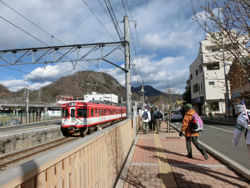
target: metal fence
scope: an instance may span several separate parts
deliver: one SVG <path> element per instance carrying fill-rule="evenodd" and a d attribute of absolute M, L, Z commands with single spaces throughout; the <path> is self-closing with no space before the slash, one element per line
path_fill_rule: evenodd
<path fill-rule="evenodd" d="M 43 114 L 39 115 L 35 113 L 29 113 L 27 117 L 26 114 L 27 113 L 20 113 L 16 114 L 10 113 L 0 113 L 0 126 L 8 126 L 22 124 L 38 122 L 43 121 L 55 119 L 57 119 L 61 117 L 53 116 L 48 116 L 47 114 Z"/>

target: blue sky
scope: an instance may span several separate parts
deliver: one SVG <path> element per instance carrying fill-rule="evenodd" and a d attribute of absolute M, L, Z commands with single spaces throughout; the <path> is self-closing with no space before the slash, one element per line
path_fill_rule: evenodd
<path fill-rule="evenodd" d="M 164 92 L 168 87 L 172 87 L 172 92 L 177 93 L 183 93 L 185 88 L 185 83 L 188 78 L 189 72 L 189 65 L 193 62 L 197 55 L 200 41 L 204 39 L 204 33 L 200 28 L 196 22 L 192 20 L 193 12 L 190 0 L 123 0 L 130 20 L 131 36 L 131 52 L 134 66 L 136 67 L 132 70 L 132 85 L 136 87 L 140 85 L 143 79 L 145 85 L 150 85 Z M 70 0 L 66 1 L 54 0 L 21 0 L 17 1 L 11 0 L 2 0 L 27 18 L 53 35 L 65 44 L 78 44 L 119 41 L 118 36 L 110 19 L 103 8 L 105 8 L 104 0 Z M 47 85 L 63 76 L 70 75 L 81 70 L 93 70 L 107 72 L 115 78 L 124 86 L 125 74 L 118 69 L 109 65 L 104 62 L 94 61 L 92 62 L 80 62 L 74 69 L 71 63 L 58 63 L 47 65 L 23 65 L 4 67 L 0 65 L 0 83 L 7 87 L 13 92 L 28 85 L 30 89 L 35 89 Z M 44 45 L 8 23 L 0 18 L 0 27 L 1 31 L 0 40 L 0 50 L 19 48 L 39 47 Z M 0 15 L 50 45 L 61 45 L 47 34 L 23 18 L 5 5 L 0 0 Z M 122 21 L 125 14 L 122 4 L 122 0 L 110 0 L 121 29 L 123 32 L 123 25 Z M 114 63 L 123 66 L 124 62 L 123 53 L 119 50 L 110 57 Z M 135 45 L 137 53 L 135 55 L 133 45 Z M 104 24 L 99 23 L 95 16 Z M 88 7 L 96 14 L 91 13 Z"/>

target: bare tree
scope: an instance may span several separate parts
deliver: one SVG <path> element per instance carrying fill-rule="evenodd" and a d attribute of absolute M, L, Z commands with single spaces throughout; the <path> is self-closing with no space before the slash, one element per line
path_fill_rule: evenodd
<path fill-rule="evenodd" d="M 201 27 L 205 32 L 209 34 L 211 39 L 213 43 L 218 45 L 218 48 L 222 48 L 234 58 L 234 61 L 241 63 L 245 69 L 247 64 L 247 59 L 249 59 L 249 46 L 250 30 L 249 26 L 250 8 L 250 1 L 248 0 L 191 0 L 193 8 L 194 15 L 194 19 Z"/>

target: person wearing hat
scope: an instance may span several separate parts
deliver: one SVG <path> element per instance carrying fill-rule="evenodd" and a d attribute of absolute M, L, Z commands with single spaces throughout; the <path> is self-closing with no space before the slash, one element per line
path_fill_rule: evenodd
<path fill-rule="evenodd" d="M 150 111 L 150 107 L 147 105 L 146 107 L 145 105 L 145 109 L 142 113 L 141 119 L 142 121 L 142 126 L 144 133 L 145 134 L 147 134 L 148 133 L 149 123 L 151 120 L 151 115 L 149 109 Z"/>
<path fill-rule="evenodd" d="M 185 113 L 183 120 L 182 125 L 181 131 L 179 132 L 179 136 L 182 136 L 183 134 L 183 132 L 185 132 L 186 142 L 187 152 L 188 152 L 187 156 L 188 158 L 192 158 L 192 151 L 191 142 L 194 144 L 197 149 L 201 152 L 205 159 L 206 161 L 208 158 L 205 148 L 202 145 L 198 143 L 198 139 L 199 133 L 197 132 L 192 132 L 190 127 L 189 126 L 190 122 L 192 121 L 192 117 L 194 113 L 197 113 L 192 109 L 192 105 L 188 103 L 186 104 L 185 104 L 183 108 Z"/>
<path fill-rule="evenodd" d="M 238 144 L 242 133 L 245 129 L 245 137 L 247 148 L 249 154 L 250 156 L 250 126 L 249 122 L 250 110 L 248 110 L 243 106 L 245 105 L 236 105 L 236 107 L 235 111 L 238 116 L 237 119 L 237 123 L 235 124 L 234 135 L 232 141 L 234 148 Z"/>

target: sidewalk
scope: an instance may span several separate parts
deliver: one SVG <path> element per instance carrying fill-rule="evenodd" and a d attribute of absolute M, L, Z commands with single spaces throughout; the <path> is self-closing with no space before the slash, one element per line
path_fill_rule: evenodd
<path fill-rule="evenodd" d="M 249 183 L 246 180 L 210 155 L 208 154 L 208 160 L 204 160 L 203 156 L 199 152 L 192 144 L 193 154 L 193 158 L 191 159 L 186 157 L 186 146 L 184 137 L 179 137 L 177 132 L 172 128 L 169 134 L 166 131 L 166 123 L 162 122 L 161 134 L 157 134 L 152 132 L 145 134 L 141 132 L 137 135 L 137 139 L 130 153 L 119 180 L 115 188 L 146 187 L 146 188 L 167 187 L 177 187 L 194 188 L 203 187 L 207 188 L 212 187 L 219 188 L 242 187 L 250 187 Z"/>

